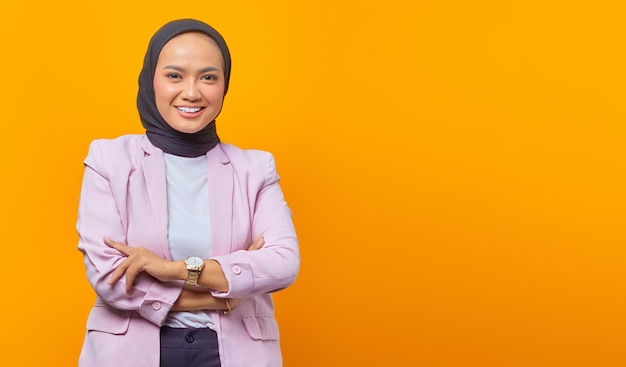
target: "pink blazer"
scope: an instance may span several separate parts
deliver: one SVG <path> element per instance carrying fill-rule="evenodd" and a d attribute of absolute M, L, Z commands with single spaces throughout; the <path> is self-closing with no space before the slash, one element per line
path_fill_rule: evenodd
<path fill-rule="evenodd" d="M 137 278 L 131 296 L 124 293 L 124 278 L 112 286 L 105 284 L 111 273 L 124 258 L 103 243 L 104 236 L 131 246 L 142 246 L 167 259 L 171 259 L 167 237 L 167 205 L 165 163 L 162 151 L 151 144 L 145 135 L 127 135 L 113 140 L 95 140 L 91 145 L 86 160 L 77 225 L 80 250 L 84 255 L 87 276 L 97 295 L 96 302 L 88 318 L 86 334 L 78 366 L 91 367 L 159 367 L 159 330 L 182 288 L 183 282 L 161 282 L 144 273 Z M 220 263 L 229 283 L 229 292 L 214 292 L 214 297 L 247 298 L 245 302 L 228 315 L 212 312 L 220 347 L 222 367 L 265 366 L 282 366 L 282 361 L 271 293 L 289 286 L 296 278 L 300 262 L 298 242 L 291 218 L 291 212 L 284 200 L 272 155 L 266 152 L 240 149 L 229 144 L 221 144 L 207 153 L 213 253 L 212 258 Z M 245 251 L 252 240 L 262 234 L 265 239 L 265 247 L 256 251 Z"/>

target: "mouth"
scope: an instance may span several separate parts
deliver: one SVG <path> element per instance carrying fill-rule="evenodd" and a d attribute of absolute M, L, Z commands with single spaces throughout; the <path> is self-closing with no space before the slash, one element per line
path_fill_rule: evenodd
<path fill-rule="evenodd" d="M 202 110 L 205 107 L 188 107 L 180 106 L 175 108 L 184 113 L 196 113 Z"/>

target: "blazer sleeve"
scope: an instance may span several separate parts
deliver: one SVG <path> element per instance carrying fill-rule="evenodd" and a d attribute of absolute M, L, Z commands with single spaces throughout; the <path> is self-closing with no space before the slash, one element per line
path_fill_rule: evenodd
<path fill-rule="evenodd" d="M 161 282 L 143 272 L 136 280 L 130 295 L 125 294 L 125 278 L 123 277 L 115 285 L 108 285 L 107 281 L 114 270 L 126 257 L 104 244 L 103 238 L 107 237 L 121 243 L 126 243 L 126 228 L 125 211 L 129 172 L 133 171 L 125 166 L 132 166 L 128 157 L 124 158 L 119 149 L 109 149 L 106 141 L 93 141 L 85 162 L 85 168 L 79 204 L 77 227 L 79 238 L 78 248 L 83 254 L 88 280 L 101 300 L 113 307 L 122 310 L 133 310 L 154 324 L 162 325 L 169 311 L 180 294 L 181 284 Z"/>
<path fill-rule="evenodd" d="M 255 198 L 252 220 L 252 232 L 253 238 L 263 234 L 266 243 L 261 249 L 254 251 L 247 251 L 243 250 L 224 255 L 212 257 L 220 263 L 229 284 L 229 292 L 212 292 L 215 297 L 244 298 L 280 290 L 293 283 L 299 271 L 300 259 L 298 241 L 292 219 L 292 214 L 284 199 L 280 186 L 274 158 L 270 153 L 263 152 L 263 159 L 260 164 L 261 170 L 260 176 L 264 178 L 259 188 L 254 188 L 255 193 L 250 193 L 249 198 Z"/>

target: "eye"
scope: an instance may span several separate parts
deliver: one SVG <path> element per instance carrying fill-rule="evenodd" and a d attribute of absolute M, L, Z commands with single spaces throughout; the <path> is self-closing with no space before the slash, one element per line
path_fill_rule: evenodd
<path fill-rule="evenodd" d="M 217 80 L 217 76 L 212 74 L 206 74 L 201 77 L 201 80 L 209 81 L 213 81 Z"/>
<path fill-rule="evenodd" d="M 182 77 L 181 75 L 177 73 L 172 72 L 165 75 L 169 79 L 181 79 Z"/>

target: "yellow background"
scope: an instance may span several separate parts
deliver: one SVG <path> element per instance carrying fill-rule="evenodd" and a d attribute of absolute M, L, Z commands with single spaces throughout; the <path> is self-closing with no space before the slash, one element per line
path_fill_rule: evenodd
<path fill-rule="evenodd" d="M 626 2 L 605 0 L 343 1 L 334 0 L 214 1 L 20 1 L 3 1 L 0 10 L 2 141 L 0 145 L 2 222 L 2 322 L 0 366 L 73 366 L 78 358 L 87 315 L 94 298 L 85 276 L 74 227 L 84 157 L 91 139 L 142 132 L 135 107 L 137 77 L 149 37 L 165 22 L 180 17 L 199 17 L 222 31 L 233 53 L 233 76 L 218 130 L 224 142 L 273 151 L 300 237 L 303 261 L 300 275 L 294 286 L 276 295 L 285 366 L 626 366 L 625 228 L 626 188 L 625 158 Z"/>

